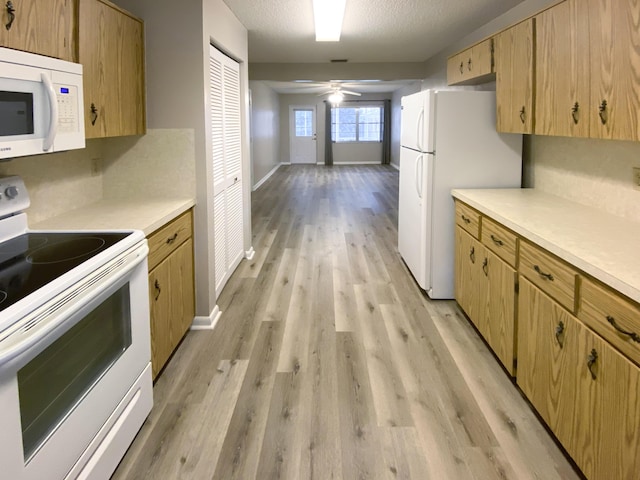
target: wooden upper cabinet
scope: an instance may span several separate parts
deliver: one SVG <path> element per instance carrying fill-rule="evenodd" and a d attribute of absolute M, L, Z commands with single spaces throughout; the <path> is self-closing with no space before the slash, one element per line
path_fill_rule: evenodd
<path fill-rule="evenodd" d="M 495 36 L 495 68 L 496 76 L 497 128 L 498 132 L 533 134 L 534 120 L 534 40 L 535 36 L 534 19 L 530 18 L 502 32 Z"/>
<path fill-rule="evenodd" d="M 536 16 L 535 30 L 536 42 L 536 63 L 535 134 L 582 137 L 588 137 L 590 118 L 593 112 L 590 103 L 590 50 L 588 18 L 584 0 L 567 0 Z"/>
<path fill-rule="evenodd" d="M 1 2 L 0 46 L 7 47 L 75 62 L 77 58 L 76 54 L 77 48 L 75 31 L 76 19 L 76 13 L 75 0 L 12 0 L 13 10 L 13 20 L 6 1 Z"/>
<path fill-rule="evenodd" d="M 474 84 L 486 82 L 494 72 L 493 63 L 493 39 L 489 38 L 449 58 L 447 64 L 447 80 L 449 85 L 457 85 Z"/>
<path fill-rule="evenodd" d="M 145 134 L 144 71 L 143 25 L 141 20 L 134 17 L 113 4 L 104 0 L 80 0 L 79 9 L 79 60 L 84 66 L 85 133 L 86 138 L 93 138 Z"/>
<path fill-rule="evenodd" d="M 587 5 L 591 36 L 590 42 L 591 48 L 591 128 L 590 137 L 597 138 L 632 140 L 640 140 L 640 47 L 640 36 L 638 28 L 638 19 L 640 15 L 640 2 L 625 0 L 588 0 L 582 2 Z"/>

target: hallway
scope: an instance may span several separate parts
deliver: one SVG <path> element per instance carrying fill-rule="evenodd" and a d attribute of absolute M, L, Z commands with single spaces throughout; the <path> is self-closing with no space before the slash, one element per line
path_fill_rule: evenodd
<path fill-rule="evenodd" d="M 282 166 L 252 197 L 254 260 L 242 262 L 217 301 L 223 314 L 215 330 L 189 332 L 154 387 L 154 409 L 114 475 L 113 479 L 291 479 L 372 479 L 461 480 L 522 479 L 567 480 L 580 478 L 453 301 L 431 301 L 417 286 L 397 253 L 398 172 L 389 166 Z"/>

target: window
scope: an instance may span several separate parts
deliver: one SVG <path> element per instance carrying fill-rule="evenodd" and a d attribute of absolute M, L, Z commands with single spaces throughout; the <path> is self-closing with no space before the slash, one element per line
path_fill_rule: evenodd
<path fill-rule="evenodd" d="M 383 106 L 345 106 L 335 107 L 331 108 L 332 122 L 331 134 L 333 142 L 381 142 L 383 129 Z"/>
<path fill-rule="evenodd" d="M 294 109 L 295 121 L 295 137 L 313 137 L 313 110 Z"/>

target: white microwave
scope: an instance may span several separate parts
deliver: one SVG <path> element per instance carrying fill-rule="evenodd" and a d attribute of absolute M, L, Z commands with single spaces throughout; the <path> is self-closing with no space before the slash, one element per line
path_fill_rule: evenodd
<path fill-rule="evenodd" d="M 0 47 L 0 159 L 85 148 L 82 65 L 39 55 Z"/>

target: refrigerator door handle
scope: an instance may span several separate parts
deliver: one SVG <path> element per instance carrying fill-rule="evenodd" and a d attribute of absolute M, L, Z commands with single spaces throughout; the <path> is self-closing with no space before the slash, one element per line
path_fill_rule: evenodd
<path fill-rule="evenodd" d="M 418 116 L 417 123 L 417 128 L 416 137 L 418 150 L 421 151 L 423 150 L 423 138 L 424 116 L 424 108 L 421 108 L 420 113 Z"/>
<path fill-rule="evenodd" d="M 423 160 L 423 156 L 421 153 L 416 159 L 415 168 L 416 190 L 419 198 L 422 199 L 422 192 Z M 421 172 L 418 174 L 418 170 Z"/>

